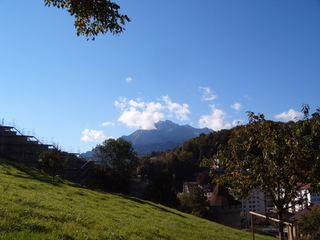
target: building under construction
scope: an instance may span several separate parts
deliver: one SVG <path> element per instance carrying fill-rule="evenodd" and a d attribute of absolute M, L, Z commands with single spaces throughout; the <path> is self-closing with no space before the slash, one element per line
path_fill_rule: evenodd
<path fill-rule="evenodd" d="M 34 135 L 25 135 L 18 127 L 14 126 L 10 126 L 10 124 L 6 124 L 2 121 L 0 124 L 0 155 L 7 158 L 24 164 L 32 167 L 39 168 L 39 154 L 45 151 L 55 148 L 55 146 L 50 144 L 45 144 L 41 141 Z M 90 184 L 90 177 L 92 174 L 96 162 L 83 158 L 78 154 L 68 153 L 68 166 L 62 171 L 57 174 L 66 179 L 76 183 L 85 184 Z"/>

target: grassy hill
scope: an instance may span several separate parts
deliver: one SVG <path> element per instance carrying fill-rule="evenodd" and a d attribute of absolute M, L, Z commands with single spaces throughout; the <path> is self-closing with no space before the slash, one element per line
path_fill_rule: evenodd
<path fill-rule="evenodd" d="M 87 189 L 81 186 L 62 180 L 53 182 L 51 177 L 36 170 L 8 160 L 0 158 L 0 239 L 11 239 L 35 240 L 39 239 L 58 240 L 68 240 L 77 239 L 81 240 L 134 239 L 215 239 L 250 239 L 251 234 L 230 228 L 156 204 L 131 197 Z M 256 239 L 272 239 L 264 236 L 256 236 Z"/>

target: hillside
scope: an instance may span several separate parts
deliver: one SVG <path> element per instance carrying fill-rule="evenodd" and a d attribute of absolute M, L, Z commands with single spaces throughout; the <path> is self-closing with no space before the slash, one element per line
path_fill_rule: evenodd
<path fill-rule="evenodd" d="M 250 239 L 250 233 L 239 231 L 156 204 L 138 199 L 84 188 L 82 186 L 59 179 L 52 183 L 51 177 L 36 170 L 5 159 L 0 159 L 0 190 L 1 194 L 0 203 L 0 239 L 22 239 L 26 240 L 49 239 L 53 240 L 70 239 L 88 239 L 95 240 L 112 239 L 116 240 L 121 239 L 221 239 Z M 273 239 L 263 236 L 256 236 L 256 239 Z"/>

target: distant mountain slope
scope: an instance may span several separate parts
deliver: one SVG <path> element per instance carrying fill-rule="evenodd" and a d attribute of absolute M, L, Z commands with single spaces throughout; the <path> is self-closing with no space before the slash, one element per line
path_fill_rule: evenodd
<path fill-rule="evenodd" d="M 180 125 L 172 122 L 168 120 L 165 121 L 161 121 L 155 124 L 155 129 L 149 130 L 137 130 L 128 136 L 122 136 L 122 138 L 128 141 L 132 142 L 133 145 L 147 144 L 167 142 L 183 142 L 191 138 L 199 136 L 202 133 L 206 134 L 213 131 L 208 128 L 204 128 L 200 129 L 194 128 L 189 125 Z"/>
<path fill-rule="evenodd" d="M 154 151 L 165 151 L 172 148 L 179 146 L 185 141 L 198 136 L 202 133 L 206 134 L 214 130 L 207 128 L 200 128 L 202 129 L 194 128 L 189 125 L 180 125 L 172 122 L 168 120 L 165 121 L 161 121 L 155 124 L 155 129 L 149 130 L 137 130 L 128 136 L 123 136 L 121 137 L 127 141 L 130 141 L 135 149 L 139 155 L 142 155 L 150 153 Z"/>

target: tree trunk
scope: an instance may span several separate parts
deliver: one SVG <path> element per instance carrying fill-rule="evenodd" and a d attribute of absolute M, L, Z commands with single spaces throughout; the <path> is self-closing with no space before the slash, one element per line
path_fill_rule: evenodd
<path fill-rule="evenodd" d="M 282 240 L 284 239 L 284 231 L 283 216 L 283 212 L 284 211 L 280 210 L 278 212 L 278 219 L 280 220 L 279 225 L 279 239 Z"/>

